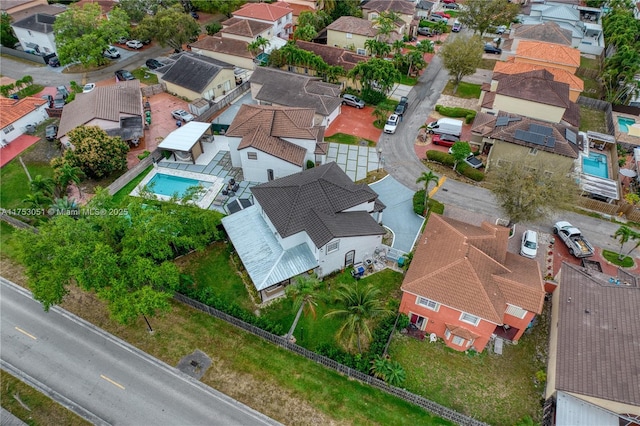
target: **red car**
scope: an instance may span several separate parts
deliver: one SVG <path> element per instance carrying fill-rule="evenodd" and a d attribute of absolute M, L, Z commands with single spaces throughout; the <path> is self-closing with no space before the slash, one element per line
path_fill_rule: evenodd
<path fill-rule="evenodd" d="M 441 11 L 437 11 L 439 12 L 434 12 L 434 14 L 439 15 L 445 18 L 450 19 L 451 17 L 451 15 Z"/>
<path fill-rule="evenodd" d="M 432 137 L 432 142 L 433 144 L 447 147 L 450 147 L 457 142 L 459 142 L 459 138 L 455 136 L 446 134 L 434 134 Z"/>
<path fill-rule="evenodd" d="M 442 0 L 443 3 L 448 4 L 454 3 L 457 1 L 453 0 Z"/>

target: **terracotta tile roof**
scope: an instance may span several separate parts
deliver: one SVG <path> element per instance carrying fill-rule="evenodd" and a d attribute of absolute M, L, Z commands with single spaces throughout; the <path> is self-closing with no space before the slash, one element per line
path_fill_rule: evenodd
<path fill-rule="evenodd" d="M 122 115 L 143 115 L 142 98 L 139 79 L 119 82 L 114 85 L 96 87 L 92 92 L 84 94 L 77 94 L 75 100 L 64 106 L 59 126 L 58 137 L 62 137 L 75 128 L 85 124 L 94 119 L 99 119 L 119 123 Z"/>
<path fill-rule="evenodd" d="M 515 24 L 511 26 L 511 37 L 521 39 L 535 40 L 544 42 L 564 45 L 568 46 L 572 46 L 572 35 L 571 31 L 560 27 L 557 23 L 550 21 L 549 21 L 538 24 L 529 25 L 521 24 Z"/>
<path fill-rule="evenodd" d="M 466 340 L 474 340 L 481 336 L 464 327 L 457 325 L 445 323 L 446 328 L 454 335 L 465 339 Z"/>
<path fill-rule="evenodd" d="M 262 84 L 254 98 L 262 102 L 284 106 L 300 108 L 313 108 L 316 113 L 325 117 L 334 113 L 341 106 L 341 89 L 339 85 L 323 82 L 320 78 L 307 76 L 267 67 L 257 67 L 250 79 L 252 84 Z"/>
<path fill-rule="evenodd" d="M 355 67 L 358 63 L 368 61 L 371 57 L 356 54 L 356 53 L 346 49 L 299 40 L 297 40 L 296 45 L 302 49 L 314 53 L 322 58 L 328 65 L 335 66 L 341 66 L 347 71 Z"/>
<path fill-rule="evenodd" d="M 219 33 L 244 36 L 254 38 L 260 34 L 272 28 L 272 24 L 248 19 L 242 19 L 233 17 L 227 20 L 222 23 L 224 27 Z"/>
<path fill-rule="evenodd" d="M 313 8 L 307 5 L 304 5 L 295 3 L 283 2 L 284 3 L 290 8 L 293 10 L 293 16 L 300 16 L 301 13 L 306 11 L 313 12 L 315 12 Z"/>
<path fill-rule="evenodd" d="M 118 3 L 118 1 L 112 0 L 79 0 L 76 4 L 78 7 L 83 8 L 85 4 L 95 3 L 99 5 L 101 9 L 102 14 L 107 15 Z"/>
<path fill-rule="evenodd" d="M 570 88 L 582 92 L 584 89 L 584 84 L 583 80 L 566 70 L 558 68 L 549 67 L 545 67 L 536 64 L 521 62 L 515 62 L 513 56 L 506 61 L 497 61 L 494 67 L 493 73 L 506 74 L 511 75 L 524 73 L 532 71 L 545 69 L 550 72 L 553 76 L 554 81 L 556 81 L 569 84 Z"/>
<path fill-rule="evenodd" d="M 327 30 L 356 34 L 368 37 L 375 37 L 377 33 L 377 29 L 374 26 L 373 22 L 364 19 L 351 16 L 342 16 L 328 26 L 327 25 Z"/>
<path fill-rule="evenodd" d="M 219 36 L 208 36 L 190 45 L 193 48 L 216 52 L 246 58 L 254 58 L 248 50 L 248 42 L 230 38 L 223 38 Z"/>
<path fill-rule="evenodd" d="M 362 6 L 363 11 L 368 13 L 373 12 L 378 12 L 376 13 L 392 11 L 399 13 L 413 16 L 415 12 L 415 3 L 411 1 L 403 0 L 371 0 Z"/>
<path fill-rule="evenodd" d="M 484 94 L 481 107 L 484 108 L 491 109 L 493 108 L 493 104 L 495 100 L 496 92 L 493 92 L 485 91 Z"/>
<path fill-rule="evenodd" d="M 484 222 L 480 227 L 434 214 L 430 217 L 424 232 L 420 238 L 412 261 L 403 283 L 401 290 L 427 298 L 455 309 L 475 315 L 496 324 L 502 324 L 506 303 L 521 307 L 525 304 L 532 309 L 530 290 L 534 287 L 531 283 L 537 283 L 537 289 L 531 291 L 537 298 L 538 303 L 535 307 L 541 304 L 544 297 L 544 291 L 538 266 L 534 260 L 524 258 L 513 261 L 507 250 L 509 229 Z M 512 289 L 526 289 L 524 296 Z"/>
<path fill-rule="evenodd" d="M 311 169 L 255 186 L 251 190 L 253 195 L 279 234 L 283 238 L 305 231 L 318 249 L 335 238 L 368 235 L 383 235 L 386 231 L 372 217 L 369 211 L 362 210 L 346 211 L 362 204 L 377 201 L 378 195 L 366 184 L 355 184 L 334 161 Z"/>
<path fill-rule="evenodd" d="M 492 78 L 499 82 L 495 91 L 498 94 L 548 105 L 566 108 L 571 104 L 569 96 L 569 84 L 555 81 L 553 75 L 545 69 L 531 71 L 517 74 L 494 74 Z"/>
<path fill-rule="evenodd" d="M 289 13 L 294 11 L 284 2 L 276 2 L 271 4 L 265 3 L 248 3 L 244 5 L 239 9 L 231 13 L 235 17 L 241 17 L 250 19 L 254 19 L 266 21 L 275 22 L 284 17 Z"/>
<path fill-rule="evenodd" d="M 0 97 L 0 128 L 4 128 L 32 112 L 38 107 L 44 105 L 48 102 L 42 98 L 34 97 L 27 97 L 22 99 L 16 100 L 4 97 Z"/>
<path fill-rule="evenodd" d="M 640 321 L 638 321 L 638 308 L 640 304 L 640 287 L 610 284 L 607 276 L 583 271 L 580 267 L 563 263 L 561 271 L 561 281 L 558 287 L 558 319 L 556 381 L 555 389 L 636 406 L 640 406 L 640 370 L 638 360 L 640 349 Z"/>
<path fill-rule="evenodd" d="M 521 40 L 518 44 L 516 51 L 516 63 L 518 58 L 524 58 L 549 63 L 551 67 L 554 64 L 576 67 L 580 67 L 580 51 L 572 47 L 551 43 L 536 41 Z"/>

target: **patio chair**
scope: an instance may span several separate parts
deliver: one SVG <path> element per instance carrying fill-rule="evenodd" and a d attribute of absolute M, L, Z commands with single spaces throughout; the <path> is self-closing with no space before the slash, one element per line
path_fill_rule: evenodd
<path fill-rule="evenodd" d="M 223 189 L 222 192 L 223 195 L 227 196 L 229 195 L 229 191 L 225 189 Z"/>
<path fill-rule="evenodd" d="M 238 192 L 239 188 L 239 184 L 237 183 L 235 183 L 232 188 L 233 193 L 234 192 Z"/>

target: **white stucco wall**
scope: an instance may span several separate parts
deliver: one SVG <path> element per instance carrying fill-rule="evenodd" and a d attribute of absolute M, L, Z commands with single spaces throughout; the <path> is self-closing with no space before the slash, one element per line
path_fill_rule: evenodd
<path fill-rule="evenodd" d="M 45 105 L 42 105 L 30 113 L 20 118 L 4 128 L 1 136 L 3 142 L 9 143 L 24 134 L 26 130 L 26 126 L 29 124 L 34 124 L 36 125 L 41 123 L 49 117 L 46 112 Z"/>
<path fill-rule="evenodd" d="M 277 158 L 266 153 L 252 148 L 247 148 L 239 151 L 239 155 L 245 180 L 256 182 L 267 182 L 268 178 L 267 169 L 273 170 L 273 179 L 279 178 L 303 171 L 303 167 L 298 166 Z M 250 160 L 248 157 L 249 153 L 254 153 L 258 156 L 256 160 Z"/>
<path fill-rule="evenodd" d="M 333 240 L 318 251 L 319 255 L 318 261 L 320 266 L 322 276 L 329 274 L 340 269 L 344 268 L 345 258 L 346 253 L 355 249 L 354 263 L 362 262 L 367 257 L 372 257 L 374 253 L 375 248 L 382 244 L 382 235 L 372 236 L 345 237 Z M 331 253 L 327 253 L 326 246 L 339 239 L 339 249 Z"/>
<path fill-rule="evenodd" d="M 33 43 L 38 45 L 41 53 L 49 54 L 57 52 L 53 33 L 47 34 L 21 28 L 12 27 L 16 36 L 22 45 L 23 50 L 28 51 L 27 43 Z"/>

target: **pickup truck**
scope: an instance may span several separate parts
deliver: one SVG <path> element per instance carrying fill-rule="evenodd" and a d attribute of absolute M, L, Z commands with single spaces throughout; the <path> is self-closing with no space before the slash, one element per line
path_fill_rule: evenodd
<path fill-rule="evenodd" d="M 578 258 L 583 258 L 593 256 L 595 251 L 592 245 L 585 239 L 580 230 L 569 223 L 565 221 L 560 221 L 555 224 L 553 230 L 554 234 L 558 235 L 567 246 L 570 254 Z"/>

